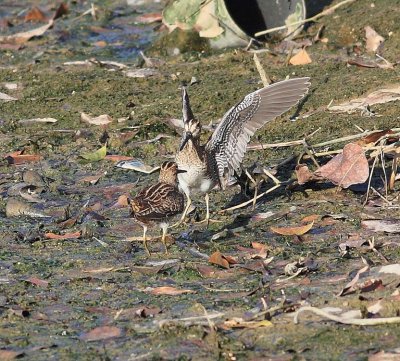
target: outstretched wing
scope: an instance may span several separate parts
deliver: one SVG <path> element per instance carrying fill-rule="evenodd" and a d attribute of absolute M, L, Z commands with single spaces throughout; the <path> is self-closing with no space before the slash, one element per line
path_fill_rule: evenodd
<path fill-rule="evenodd" d="M 275 83 L 249 94 L 240 102 L 229 110 L 224 116 L 221 122 L 212 135 L 206 146 L 206 155 L 212 168 L 210 170 L 215 178 L 220 180 L 220 185 L 225 185 L 223 180 L 226 176 L 231 177 L 235 171 L 238 172 L 251 136 L 259 129 L 268 122 L 287 111 L 299 101 L 307 92 L 310 85 L 309 78 L 296 78 Z"/>

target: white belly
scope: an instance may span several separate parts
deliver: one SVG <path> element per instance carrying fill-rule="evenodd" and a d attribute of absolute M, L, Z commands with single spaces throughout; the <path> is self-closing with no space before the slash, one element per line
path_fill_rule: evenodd
<path fill-rule="evenodd" d="M 212 189 L 213 189 L 215 185 L 213 181 L 207 176 L 205 170 L 193 167 L 188 169 L 186 173 L 182 173 L 178 174 L 179 185 L 184 193 L 187 195 L 192 194 L 197 192 L 204 193 L 208 193 Z"/>

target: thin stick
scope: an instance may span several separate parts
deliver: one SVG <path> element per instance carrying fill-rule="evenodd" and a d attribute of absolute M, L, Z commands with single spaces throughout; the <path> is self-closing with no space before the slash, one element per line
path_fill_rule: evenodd
<path fill-rule="evenodd" d="M 363 204 L 363 208 L 365 206 L 368 200 L 369 192 L 370 191 L 372 178 L 375 166 L 378 159 L 378 156 L 376 156 L 373 163 L 370 174 L 368 184 L 366 195 L 366 198 Z"/>
<path fill-rule="evenodd" d="M 225 209 L 221 210 L 216 213 L 221 214 L 222 214 L 226 212 L 241 208 L 242 208 L 248 205 L 249 204 L 253 203 L 253 199 L 250 200 L 235 206 Z M 281 183 L 274 186 L 268 190 L 260 194 L 255 198 L 258 199 L 273 191 L 283 185 L 285 183 Z"/>
<path fill-rule="evenodd" d="M 318 147 L 323 147 L 329 145 L 345 142 L 351 140 L 358 139 L 378 132 L 382 130 L 376 130 L 372 131 L 367 131 L 353 135 L 342 137 L 327 141 L 311 145 L 315 148 Z M 294 146 L 299 145 L 303 145 L 304 138 L 303 139 L 293 141 L 276 143 L 254 144 L 250 144 L 247 148 L 247 150 L 261 150 L 267 148 L 276 148 Z M 392 131 L 399 132 L 400 128 L 393 128 Z M 318 130 L 306 137 L 308 138 L 315 134 L 319 129 Z M 390 134 L 390 136 L 394 136 L 397 134 Z M 372 148 L 367 148 L 370 149 Z M 380 148 L 375 148 L 378 149 Z"/>
<path fill-rule="evenodd" d="M 385 191 L 385 196 L 387 200 L 388 196 L 388 180 L 385 167 L 385 162 L 383 148 L 385 141 L 386 140 L 382 140 L 380 143 L 380 152 L 382 169 L 384 174 L 384 179 L 385 179 L 384 183 L 385 183 L 384 187 Z"/>
<path fill-rule="evenodd" d="M 292 27 L 296 25 L 301 25 L 311 21 L 315 21 L 321 17 L 328 15 L 335 11 L 338 8 L 346 4 L 354 2 L 356 0 L 345 0 L 331 7 L 312 17 L 285 25 L 269 29 L 255 33 L 254 37 L 257 37 L 268 34 L 274 32 L 287 29 L 287 28 Z"/>
<path fill-rule="evenodd" d="M 253 59 L 256 67 L 259 73 L 261 79 L 264 86 L 265 87 L 271 84 L 271 80 L 267 75 L 264 69 L 261 64 L 259 59 L 256 53 L 254 53 Z"/>
<path fill-rule="evenodd" d="M 343 142 L 350 140 L 361 138 L 368 135 L 376 133 L 381 131 L 383 130 L 374 130 L 372 131 L 367 131 L 353 135 L 343 137 L 328 141 L 320 143 L 315 144 L 312 146 L 317 147 L 324 147 L 324 146 L 338 143 Z M 396 132 L 400 132 L 400 128 L 393 128 L 392 131 Z M 391 134 L 392 136 L 395 134 Z"/>
<path fill-rule="evenodd" d="M 225 313 L 219 312 L 218 312 L 211 314 L 207 314 L 207 316 L 198 316 L 182 318 L 161 320 L 158 323 L 159 327 L 163 327 L 164 325 L 181 323 L 188 324 L 195 324 L 199 321 L 202 322 L 200 321 L 206 320 L 208 325 L 208 321 L 212 319 L 219 318 L 225 316 Z"/>
<path fill-rule="evenodd" d="M 364 326 L 368 326 L 386 324 L 400 323 L 400 317 L 377 318 L 369 319 L 351 319 L 333 315 L 316 307 L 306 306 L 300 308 L 296 313 L 294 317 L 294 323 L 297 324 L 299 323 L 299 314 L 307 311 L 312 312 L 318 315 L 329 319 L 336 322 L 346 324 Z"/>
<path fill-rule="evenodd" d="M 278 185 L 282 182 L 280 180 L 276 178 L 273 174 L 268 171 L 267 169 L 263 168 L 263 172 L 277 185 Z"/>
<path fill-rule="evenodd" d="M 209 258 L 209 256 L 199 251 L 193 247 L 188 246 L 188 245 L 183 242 L 176 240 L 175 243 L 178 247 L 185 250 L 192 255 L 196 257 L 202 258 L 208 260 Z"/>

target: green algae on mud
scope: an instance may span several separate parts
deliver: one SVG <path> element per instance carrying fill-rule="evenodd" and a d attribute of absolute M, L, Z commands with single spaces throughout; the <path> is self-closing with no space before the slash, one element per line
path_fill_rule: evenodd
<path fill-rule="evenodd" d="M 368 257 L 378 265 L 383 262 L 379 256 L 367 249 L 351 251 L 350 258 L 340 258 L 337 245 L 353 233 L 370 238 L 370 234 L 361 228 L 363 194 L 329 188 L 322 189 L 307 187 L 288 195 L 284 190 L 271 194 L 252 211 L 249 207 L 221 217 L 223 224 L 215 224 L 207 231 L 199 227 L 192 235 L 200 251 L 209 254 L 217 250 L 236 257 L 240 246 L 250 247 L 252 241 L 265 243 L 274 261 L 264 272 L 241 272 L 229 278 L 207 277 L 199 272 L 199 266 L 208 264 L 175 245 L 170 246 L 170 258 L 179 259 L 178 266 L 143 273 L 147 261 L 140 243 L 131 244 L 120 241 L 129 236 L 140 234 L 140 227 L 132 224 L 126 209 L 108 210 L 121 194 L 133 194 L 144 185 L 156 179 L 156 175 L 144 176 L 116 168 L 108 161 L 86 164 L 77 163 L 78 155 L 98 149 L 105 131 L 109 137 L 108 152 L 141 158 L 146 164 L 156 165 L 174 154 L 180 137 L 167 126 L 166 119 L 181 117 L 180 83 L 196 77 L 200 82 L 189 88 L 194 114 L 205 124 L 218 119 L 243 96 L 261 85 L 251 54 L 236 49 L 213 54 L 207 50 L 203 53 L 192 52 L 169 58 L 160 69 L 161 75 L 142 79 L 127 78 L 120 72 L 97 67 L 76 67 L 63 65 L 64 57 L 47 57 L 37 64 L 18 63 L 0 70 L 1 82 L 17 82 L 23 86 L 14 95 L 20 100 L 1 104 L 0 154 L 24 148 L 26 153 L 41 153 L 44 162 L 16 166 L 0 163 L 1 210 L 6 206 L 8 190 L 12 184 L 20 182 L 22 170 L 33 168 L 52 179 L 52 190 L 44 194 L 45 203 L 36 207 L 50 208 L 56 220 L 64 220 L 64 212 L 80 217 L 71 230 L 87 230 L 79 240 L 44 240 L 45 231 L 60 231 L 56 222 L 0 217 L 0 291 L 0 344 L 6 348 L 24 350 L 31 361 L 52 358 L 71 360 L 116 359 L 126 360 L 145 355 L 144 359 L 233 359 L 270 358 L 324 360 L 365 360 L 371 352 L 397 347 L 400 330 L 398 325 L 367 327 L 346 326 L 306 316 L 295 326 L 292 320 L 293 314 L 281 311 L 271 315 L 274 326 L 268 328 L 214 331 L 207 319 L 200 325 L 184 325 L 177 321 L 158 327 L 161 320 L 204 315 L 204 310 L 193 305 L 199 303 L 208 311 L 223 311 L 227 317 L 241 317 L 260 304 L 260 297 L 273 307 L 285 298 L 295 305 L 308 300 L 316 307 L 333 306 L 352 309 L 363 308 L 377 298 L 389 297 L 392 288 L 334 298 L 350 278 L 349 273 L 362 267 L 359 255 Z M 351 8 L 326 19 L 329 46 L 315 45 L 309 50 L 314 62 L 306 66 L 284 66 L 285 57 L 266 53 L 258 55 L 269 76 L 276 80 L 289 76 L 310 76 L 312 85 L 311 92 L 299 109 L 301 115 L 322 108 L 306 119 L 289 120 L 294 110 L 265 126 L 252 141 L 269 143 L 301 139 L 319 128 L 311 143 L 357 133 L 356 125 L 366 129 L 383 129 L 398 126 L 397 103 L 387 103 L 374 108 L 381 117 L 364 117 L 359 114 L 330 114 L 324 108 L 334 99 L 335 104 L 399 81 L 399 69 L 365 69 L 346 65 L 343 54 L 363 39 L 363 26 L 370 25 L 387 38 L 384 55 L 393 62 L 398 47 L 399 25 L 393 22 L 396 2 L 377 1 L 373 17 L 368 11 L 369 1 L 357 1 Z M 348 218 L 321 225 L 301 240 L 272 235 L 270 225 L 298 224 L 308 214 L 328 215 L 343 214 Z M 311 257 L 318 263 L 319 269 L 280 287 L 273 281 L 284 276 L 283 266 L 301 257 Z M 264 164 L 274 164 L 295 152 L 303 152 L 302 146 L 247 153 L 245 165 L 257 160 Z M 111 324 L 124 330 L 123 337 L 90 343 L 79 341 L 79 335 L 101 325 Z M 105 129 L 80 122 L 80 112 L 129 118 L 124 124 L 115 122 Z M 146 292 L 146 287 L 171 286 L 196 290 L 194 295 L 170 296 L 153 296 Z M 217 211 L 231 202 L 239 190 L 233 190 L 211 193 L 212 210 Z M 297 208 L 282 218 L 256 222 L 250 220 L 253 213 L 286 210 L 290 205 Z M 34 117 L 55 117 L 57 124 L 24 126 L 17 121 Z M 120 310 L 135 310 L 144 306 L 160 307 L 162 313 L 147 317 L 135 312 L 117 315 Z M 98 220 L 83 208 L 101 203 L 108 219 Z M 96 185 L 82 185 L 76 181 L 83 176 L 106 173 Z M 243 223 L 244 231 L 228 233 L 222 240 L 210 241 L 212 235 L 227 228 L 232 229 Z M 134 142 L 153 138 L 162 132 L 174 137 L 137 147 Z M 381 208 L 372 214 L 385 218 L 399 218 L 398 210 Z M 399 249 L 386 247 L 381 250 L 392 264 L 399 259 Z M 119 136 L 134 126 L 141 126 L 137 135 L 125 144 Z M 32 276 L 48 281 L 50 286 L 42 288 L 25 281 Z M 398 305 L 393 301 L 384 311 L 385 317 L 398 314 Z M 158 242 L 151 243 L 156 262 L 164 259 Z M 277 176 L 284 181 L 292 176 L 293 164 Z M 377 234 L 374 241 L 396 240 L 396 236 Z M 338 276 L 344 276 L 341 281 L 325 282 Z M 175 234 L 186 233 L 189 229 L 182 227 Z M 346 37 L 347 28 L 356 29 Z"/>

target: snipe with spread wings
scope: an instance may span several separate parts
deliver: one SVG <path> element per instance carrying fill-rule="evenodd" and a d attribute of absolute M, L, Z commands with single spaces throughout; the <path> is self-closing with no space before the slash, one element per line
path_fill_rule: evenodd
<path fill-rule="evenodd" d="M 309 78 L 295 78 L 272 84 L 249 94 L 241 101 L 230 109 L 224 116 L 222 120 L 205 145 L 200 144 L 201 123 L 193 116 L 187 91 L 183 86 L 182 93 L 184 130 L 176 160 L 178 167 L 186 172 L 178 175 L 179 185 L 187 197 L 187 203 L 181 219 L 182 222 L 191 204 L 191 195 L 196 192 L 205 193 L 205 198 L 207 211 L 205 220 L 208 224 L 210 219 L 209 208 L 209 193 L 217 184 L 221 189 L 225 189 L 227 181 L 235 172 L 240 174 L 240 167 L 249 141 L 252 135 L 267 123 L 287 111 L 301 100 L 307 92 L 310 85 Z"/>

